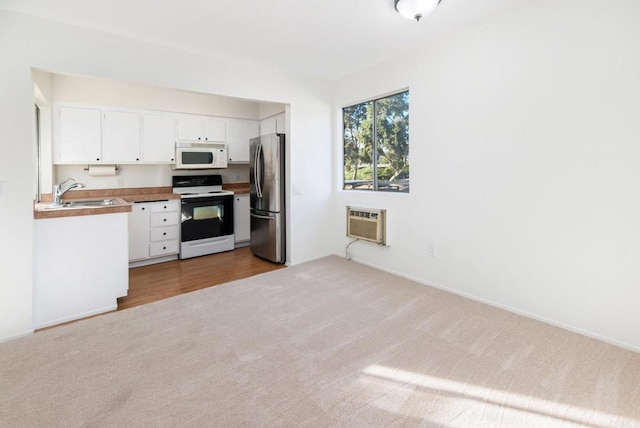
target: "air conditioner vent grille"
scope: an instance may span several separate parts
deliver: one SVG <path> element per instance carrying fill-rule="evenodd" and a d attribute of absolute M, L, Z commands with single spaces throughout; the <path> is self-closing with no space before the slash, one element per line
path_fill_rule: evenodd
<path fill-rule="evenodd" d="M 358 208 L 347 206 L 347 236 L 372 242 L 382 245 L 386 245 L 386 210 L 380 209 L 376 209 Z"/>

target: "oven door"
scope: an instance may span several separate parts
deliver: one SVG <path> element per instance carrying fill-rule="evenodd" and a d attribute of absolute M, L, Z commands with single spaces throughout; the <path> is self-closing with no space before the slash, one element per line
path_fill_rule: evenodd
<path fill-rule="evenodd" d="M 220 196 L 185 198 L 181 200 L 181 241 L 185 242 L 234 234 L 234 212 L 233 195 Z"/>

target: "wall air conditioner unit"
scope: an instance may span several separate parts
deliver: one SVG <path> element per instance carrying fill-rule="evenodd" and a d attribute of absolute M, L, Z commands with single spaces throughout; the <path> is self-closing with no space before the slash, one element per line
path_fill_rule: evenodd
<path fill-rule="evenodd" d="M 380 245 L 386 245 L 386 210 L 382 209 L 356 208 L 358 207 L 347 206 L 347 236 L 376 243 Z"/>

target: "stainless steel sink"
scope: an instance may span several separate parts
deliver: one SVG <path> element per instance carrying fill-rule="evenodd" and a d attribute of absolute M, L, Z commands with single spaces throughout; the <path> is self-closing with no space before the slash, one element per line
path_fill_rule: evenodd
<path fill-rule="evenodd" d="M 86 207 L 88 208 L 93 207 L 110 206 L 116 204 L 116 201 L 113 199 L 93 199 L 91 200 L 83 200 L 63 201 L 62 206 L 49 206 L 44 208 L 47 209 L 73 208 L 79 208 Z"/>
<path fill-rule="evenodd" d="M 69 201 L 63 202 L 63 207 L 80 207 L 84 206 L 88 207 L 99 206 L 109 206 L 115 204 L 115 199 L 100 199 L 98 200 L 79 200 Z"/>

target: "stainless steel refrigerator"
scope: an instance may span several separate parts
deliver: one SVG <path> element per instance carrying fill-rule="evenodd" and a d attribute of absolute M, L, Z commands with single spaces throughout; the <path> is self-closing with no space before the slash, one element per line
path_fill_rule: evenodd
<path fill-rule="evenodd" d="M 272 134 L 250 139 L 250 205 L 251 209 L 250 220 L 251 224 L 250 245 L 252 251 L 255 255 L 276 263 L 282 263 L 286 262 L 285 241 L 285 170 L 284 166 L 285 152 L 285 134 Z"/>

